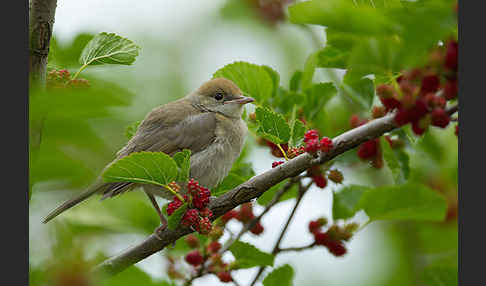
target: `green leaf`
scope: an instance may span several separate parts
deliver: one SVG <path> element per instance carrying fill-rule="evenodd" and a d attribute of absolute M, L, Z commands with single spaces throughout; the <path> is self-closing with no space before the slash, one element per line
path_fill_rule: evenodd
<path fill-rule="evenodd" d="M 437 192 L 423 185 L 411 183 L 399 186 L 386 186 L 368 190 L 362 196 L 358 207 L 363 208 L 371 220 L 404 220 L 427 221 L 442 221 L 445 217 L 447 209 L 447 204 L 443 196 Z"/>
<path fill-rule="evenodd" d="M 298 70 L 296 71 L 295 71 L 290 80 L 289 87 L 290 91 L 294 91 L 295 92 L 299 90 L 300 90 L 301 82 L 303 74 L 303 72 Z"/>
<path fill-rule="evenodd" d="M 175 230 L 178 226 L 188 207 L 187 203 L 184 203 L 183 205 L 178 208 L 169 216 L 168 221 L 168 228 L 171 230 Z"/>
<path fill-rule="evenodd" d="M 129 139 L 131 139 L 135 134 L 137 130 L 139 125 L 140 125 L 141 121 L 140 120 L 133 123 L 126 127 L 125 132 L 125 136 Z"/>
<path fill-rule="evenodd" d="M 191 151 L 187 149 L 184 149 L 184 150 L 175 154 L 174 153 L 173 159 L 176 163 L 179 168 L 178 176 L 176 180 L 176 181 L 183 182 L 187 181 L 189 179 L 190 171 L 190 166 L 191 162 L 190 161 Z"/>
<path fill-rule="evenodd" d="M 176 179 L 178 175 L 178 167 L 174 160 L 168 155 L 162 152 L 135 152 L 113 163 L 108 169 L 104 171 L 103 176 L 106 182 L 123 182 L 146 183 L 163 186 L 168 184 Z"/>
<path fill-rule="evenodd" d="M 258 103 L 263 104 L 268 101 L 270 97 L 274 94 L 274 90 L 279 86 L 273 86 L 276 78 L 274 73 L 269 73 L 269 67 L 261 66 L 244 62 L 234 62 L 234 63 L 226 65 L 222 68 L 218 70 L 213 74 L 213 78 L 222 77 L 231 80 L 244 92 L 254 98 Z"/>
<path fill-rule="evenodd" d="M 263 285 L 266 286 L 292 286 L 293 284 L 294 271 L 292 267 L 290 265 L 286 264 L 284 265 L 274 269 L 271 273 L 268 274 L 263 281 Z"/>
<path fill-rule="evenodd" d="M 248 243 L 239 241 L 235 241 L 230 247 L 229 249 L 232 253 L 238 262 L 238 268 L 249 268 L 257 266 L 273 266 L 274 260 L 274 256 L 271 254 L 262 251 L 258 249 L 254 246 Z"/>
<path fill-rule="evenodd" d="M 346 219 L 354 216 L 359 209 L 359 203 L 363 194 L 369 189 L 368 187 L 356 185 L 352 185 L 343 188 L 338 192 L 333 193 L 333 208 L 332 212 L 334 220 L 339 219 Z"/>
<path fill-rule="evenodd" d="M 458 285 L 458 268 L 451 266 L 429 266 L 423 271 L 422 278 L 426 285 L 431 286 L 454 286 Z"/>
<path fill-rule="evenodd" d="M 255 112 L 256 114 L 256 119 L 259 123 L 259 127 L 257 133 L 266 139 L 276 144 L 285 143 L 289 142 L 290 136 L 290 128 L 282 115 L 275 112 L 267 108 L 263 107 L 258 107 Z"/>
<path fill-rule="evenodd" d="M 290 121 L 290 134 L 289 147 L 297 147 L 301 145 L 302 144 L 304 135 L 306 131 L 306 127 L 300 119 L 296 118 L 297 108 L 295 104 L 294 106 Z"/>
<path fill-rule="evenodd" d="M 390 145 L 386 139 L 382 135 L 381 139 L 381 146 L 383 154 L 383 157 L 388 167 L 391 171 L 396 184 L 403 184 L 408 179 L 409 171 L 408 163 L 409 159 L 407 154 L 401 150 L 395 151 Z"/>
<path fill-rule="evenodd" d="M 334 47 L 327 45 L 324 49 L 320 50 L 317 55 L 317 66 L 323 68 L 332 68 L 347 69 L 347 61 L 349 57 L 349 51 L 344 51 Z"/>
<path fill-rule="evenodd" d="M 318 61 L 318 52 L 316 52 L 309 55 L 304 65 L 304 69 L 300 82 L 301 89 L 304 90 L 308 88 L 308 87 L 312 85 L 312 81 Z"/>
<path fill-rule="evenodd" d="M 373 102 L 374 94 L 375 90 L 373 81 L 368 78 L 356 76 L 348 71 L 345 75 L 343 79 L 341 87 L 343 91 L 343 95 L 348 97 L 362 109 L 366 111 L 370 109 Z"/>
<path fill-rule="evenodd" d="M 273 91 L 272 96 L 276 96 L 277 94 L 277 90 L 279 86 L 280 82 L 280 76 L 277 71 L 270 67 L 265 65 L 262 65 L 262 68 L 269 74 L 272 79 L 273 85 Z"/>
<path fill-rule="evenodd" d="M 128 286 L 133 285 L 156 286 L 175 286 L 176 284 L 172 282 L 169 282 L 161 280 L 156 280 L 151 278 L 151 276 L 136 266 L 132 266 L 117 275 L 111 277 L 102 281 L 101 282 L 101 286 Z"/>
<path fill-rule="evenodd" d="M 306 119 L 311 121 L 315 119 L 318 114 L 325 112 L 324 108 L 328 101 L 337 94 L 337 90 L 333 83 L 329 82 L 327 83 L 321 83 L 315 84 L 311 86 L 304 91 L 306 95 L 306 99 L 304 111 L 306 116 Z"/>
<path fill-rule="evenodd" d="M 125 65 L 131 65 L 139 54 L 140 47 L 138 46 L 130 40 L 122 37 L 113 33 L 102 32 L 97 35 L 90 41 L 88 43 L 82 52 L 79 60 L 82 65 L 118 64 Z"/>

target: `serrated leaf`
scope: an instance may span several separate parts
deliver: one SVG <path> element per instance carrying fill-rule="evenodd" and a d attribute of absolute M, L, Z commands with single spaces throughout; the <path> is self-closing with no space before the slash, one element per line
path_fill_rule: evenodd
<path fill-rule="evenodd" d="M 113 33 L 101 32 L 88 42 L 88 43 L 83 50 L 79 60 L 82 65 L 118 64 L 125 65 L 131 65 L 139 54 L 140 48 L 130 40 L 122 37 Z"/>
<path fill-rule="evenodd" d="M 427 221 L 442 221 L 445 217 L 447 209 L 447 204 L 444 197 L 437 192 L 423 185 L 411 183 L 399 186 L 386 186 L 368 190 L 362 196 L 358 207 L 363 208 L 371 220 L 404 220 Z"/>
<path fill-rule="evenodd" d="M 409 163 L 409 158 L 407 154 L 401 150 L 394 150 L 390 145 L 387 140 L 383 137 L 381 137 L 381 146 L 383 154 L 383 157 L 388 167 L 392 173 L 392 175 L 396 184 L 403 184 L 408 179 L 409 173 L 409 168 L 408 161 Z"/>
<path fill-rule="evenodd" d="M 280 76 L 277 71 L 270 67 L 265 65 L 262 65 L 263 69 L 269 74 L 272 80 L 273 84 L 273 89 L 272 96 L 276 96 L 278 87 L 279 87 L 280 81 Z"/>
<path fill-rule="evenodd" d="M 290 124 L 290 139 L 288 143 L 290 148 L 291 147 L 297 147 L 301 145 L 302 144 L 304 135 L 306 131 L 306 127 L 305 126 L 301 120 L 297 118 L 297 108 L 295 104 L 294 106 L 289 124 Z"/>
<path fill-rule="evenodd" d="M 363 194 L 369 189 L 368 187 L 356 185 L 351 185 L 344 188 L 337 192 L 333 193 L 333 207 L 332 214 L 334 220 L 339 219 L 346 219 L 354 216 L 359 209 L 359 203 Z"/>
<path fill-rule="evenodd" d="M 324 108 L 328 101 L 337 94 L 337 90 L 333 83 L 330 82 L 326 83 L 321 83 L 315 84 L 311 86 L 305 90 L 306 99 L 304 111 L 306 116 L 306 119 L 311 121 L 316 118 L 317 114 L 325 112 Z"/>
<path fill-rule="evenodd" d="M 178 167 L 174 160 L 168 155 L 162 152 L 135 152 L 117 161 L 104 171 L 103 176 L 106 182 L 124 182 L 145 183 L 154 184 L 162 186 L 168 184 L 176 179 L 178 175 Z"/>
<path fill-rule="evenodd" d="M 175 230 L 178 226 L 188 207 L 187 203 L 184 203 L 184 204 L 175 210 L 168 218 L 168 228 L 171 230 Z"/>
<path fill-rule="evenodd" d="M 269 67 L 260 66 L 255 64 L 251 64 L 246 62 L 236 62 L 229 64 L 218 70 L 213 74 L 213 78 L 222 77 L 231 80 L 244 92 L 255 99 L 258 103 L 263 104 L 273 95 L 274 91 L 278 86 L 274 86 L 275 75 L 268 72 Z"/>
<path fill-rule="evenodd" d="M 125 130 L 125 136 L 129 139 L 131 139 L 135 134 L 137 130 L 139 125 L 140 125 L 141 121 L 135 121 L 135 122 L 127 126 Z"/>
<path fill-rule="evenodd" d="M 334 47 L 327 45 L 324 49 L 320 50 L 317 55 L 317 66 L 323 68 L 332 68 L 347 69 L 347 61 L 349 57 L 349 51 L 344 51 Z"/>
<path fill-rule="evenodd" d="M 312 85 L 312 81 L 314 74 L 318 61 L 318 52 L 316 52 L 309 55 L 304 65 L 304 68 L 300 82 L 301 89 L 304 90 L 311 86 Z"/>
<path fill-rule="evenodd" d="M 173 159 L 176 163 L 179 168 L 178 176 L 177 177 L 176 181 L 183 182 L 187 181 L 189 179 L 190 171 L 190 166 L 191 162 L 190 161 L 191 151 L 187 149 L 184 149 L 184 150 L 175 154 L 174 153 Z"/>
<path fill-rule="evenodd" d="M 368 111 L 371 107 L 373 101 L 374 95 L 375 90 L 373 81 L 368 78 L 357 76 L 353 74 L 348 71 L 345 75 L 342 82 L 341 88 L 343 92 L 343 95 L 348 97 L 362 109 Z"/>
<path fill-rule="evenodd" d="M 254 246 L 248 243 L 239 241 L 235 241 L 230 247 L 229 249 L 232 253 L 238 263 L 238 268 L 249 268 L 257 266 L 273 266 L 274 260 L 274 255 L 264 252 L 260 250 Z"/>
<path fill-rule="evenodd" d="M 274 269 L 271 273 L 268 274 L 262 282 L 264 286 L 289 286 L 293 285 L 294 270 L 293 269 L 290 265 L 286 264 L 284 265 Z"/>
<path fill-rule="evenodd" d="M 259 123 L 259 127 L 257 133 L 266 139 L 276 144 L 287 143 L 290 138 L 290 128 L 282 115 L 272 111 L 270 109 L 263 107 L 258 107 L 255 112 L 256 114 L 256 119 Z"/>

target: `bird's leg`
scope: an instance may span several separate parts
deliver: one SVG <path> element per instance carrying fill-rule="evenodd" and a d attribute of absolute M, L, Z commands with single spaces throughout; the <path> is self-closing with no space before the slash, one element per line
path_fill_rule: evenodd
<path fill-rule="evenodd" d="M 154 196 L 150 193 L 146 191 L 145 190 L 146 195 L 147 195 L 156 211 L 159 216 L 161 222 L 161 226 L 157 227 L 154 232 L 155 236 L 161 240 L 161 239 L 158 234 L 164 230 L 167 226 L 167 221 L 165 217 L 163 215 L 158 205 Z"/>

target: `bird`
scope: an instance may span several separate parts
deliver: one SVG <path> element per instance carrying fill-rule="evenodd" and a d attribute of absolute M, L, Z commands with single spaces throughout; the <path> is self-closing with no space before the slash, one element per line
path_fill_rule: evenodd
<path fill-rule="evenodd" d="M 140 124 L 136 132 L 123 148 L 116 153 L 115 159 L 106 166 L 103 171 L 117 161 L 135 152 L 147 151 L 154 152 L 163 152 L 171 156 L 180 151 L 187 149 L 191 151 L 190 164 L 190 177 L 198 181 L 201 186 L 212 188 L 218 185 L 228 174 L 233 164 L 241 153 L 248 130 L 246 123 L 242 118 L 245 104 L 254 102 L 254 98 L 245 95 L 233 81 L 225 78 L 213 78 L 185 96 L 179 99 L 154 108 L 146 116 Z M 104 182 L 101 174 L 92 185 L 79 195 L 63 203 L 52 211 L 43 219 L 43 223 L 47 223 L 58 215 L 96 194 L 102 195 L 102 199 L 110 198 L 135 189 L 142 189 L 146 194 L 158 214 L 162 224 L 155 232 L 165 229 L 167 222 L 156 201 L 155 196 L 171 199 L 172 195 L 168 190 L 155 185 L 126 182 Z"/>

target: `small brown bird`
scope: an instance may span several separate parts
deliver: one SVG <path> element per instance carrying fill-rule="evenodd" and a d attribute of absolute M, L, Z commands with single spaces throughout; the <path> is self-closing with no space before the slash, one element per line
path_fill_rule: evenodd
<path fill-rule="evenodd" d="M 210 188 L 215 187 L 226 177 L 234 162 L 239 156 L 242 149 L 247 132 L 247 125 L 241 118 L 244 105 L 255 100 L 250 97 L 243 96 L 241 91 L 232 81 L 222 78 L 215 78 L 205 83 L 195 91 L 180 99 L 155 108 L 145 118 L 141 123 L 136 133 L 122 149 L 118 151 L 116 159 L 108 165 L 105 169 L 118 160 L 134 152 L 144 151 L 163 152 L 171 156 L 184 149 L 189 149 L 191 153 L 190 177 L 195 179 L 203 186 Z M 65 202 L 46 216 L 42 222 L 46 223 L 58 215 L 96 193 L 103 195 L 102 199 L 114 196 L 141 186 L 151 201 L 161 220 L 162 225 L 158 230 L 165 228 L 166 222 L 153 195 L 169 198 L 173 197 L 170 192 L 160 187 L 153 185 L 122 182 L 118 183 L 105 183 L 100 176 L 95 183 L 80 195 Z"/>

